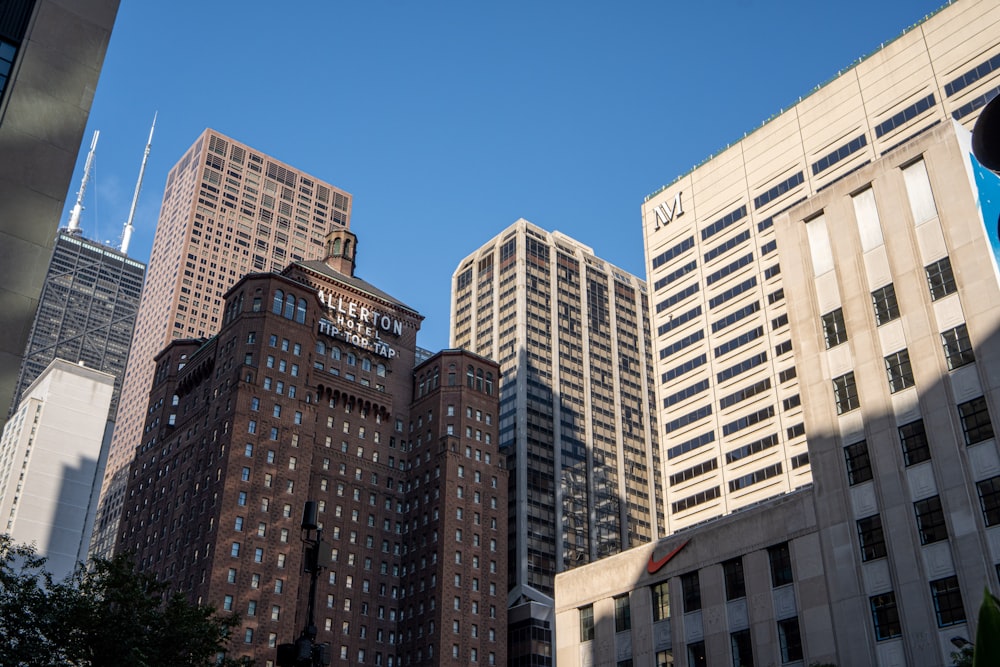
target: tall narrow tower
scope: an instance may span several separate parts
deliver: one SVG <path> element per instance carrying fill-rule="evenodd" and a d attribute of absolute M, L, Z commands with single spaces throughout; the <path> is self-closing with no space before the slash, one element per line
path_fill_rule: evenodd
<path fill-rule="evenodd" d="M 222 321 L 223 294 L 248 272 L 280 270 L 292 262 L 323 257 L 326 234 L 349 226 L 351 195 L 214 131 L 207 129 L 169 172 L 123 387 L 121 405 L 105 476 L 93 547 L 94 554 L 107 555 L 112 550 L 124 485 L 120 477 L 133 457 L 135 447 L 143 438 L 144 411 L 153 376 L 155 355 L 174 339 L 208 337 L 218 331 Z"/>
<path fill-rule="evenodd" d="M 551 609 L 555 574 L 662 536 L 663 530 L 660 464 L 652 406 L 651 357 L 646 286 L 642 281 L 596 257 L 591 249 L 558 232 L 549 233 L 521 219 L 460 263 L 452 281 L 451 344 L 497 360 L 501 369 L 499 438 L 509 467 L 509 634 L 511 660 L 527 657 L 514 647 L 529 647 L 529 653 L 549 652 L 552 639 Z M 544 639 L 540 642 L 520 641 L 521 635 Z"/>

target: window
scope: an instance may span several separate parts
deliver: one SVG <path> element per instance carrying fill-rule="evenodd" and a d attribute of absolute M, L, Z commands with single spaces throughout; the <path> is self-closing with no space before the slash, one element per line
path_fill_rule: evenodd
<path fill-rule="evenodd" d="M 792 618 L 783 620 L 777 622 L 778 630 L 779 642 L 782 664 L 803 660 L 803 655 L 801 639 L 797 617 Z"/>
<path fill-rule="evenodd" d="M 848 340 L 843 317 L 843 312 L 841 308 L 839 308 L 822 316 L 822 325 L 825 343 L 827 349 L 837 346 Z"/>
<path fill-rule="evenodd" d="M 871 480 L 873 476 L 866 440 L 861 441 L 844 447 L 844 452 L 849 484 L 852 485 Z"/>
<path fill-rule="evenodd" d="M 833 379 L 834 396 L 838 414 L 843 414 L 858 408 L 860 406 L 854 374 L 853 371 Z"/>
<path fill-rule="evenodd" d="M 668 582 L 664 581 L 651 587 L 653 614 L 653 621 L 669 620 L 670 614 Z"/>
<path fill-rule="evenodd" d="M 907 348 L 894 353 L 884 357 L 884 361 L 890 390 L 893 394 L 914 385 L 913 375 Z"/>
<path fill-rule="evenodd" d="M 989 526 L 1000 524 L 1000 476 L 996 476 L 979 482 L 977 482 L 977 488 L 986 525 Z"/>
<path fill-rule="evenodd" d="M 871 604 L 872 612 L 872 622 L 875 626 L 875 639 L 879 641 L 900 636 L 903 632 L 902 628 L 899 623 L 899 611 L 896 607 L 896 594 L 891 591 L 878 595 L 874 595 L 868 599 Z"/>
<path fill-rule="evenodd" d="M 704 667 L 707 663 L 707 658 L 705 645 L 704 641 L 698 641 L 687 644 L 688 665 L 691 667 Z"/>
<path fill-rule="evenodd" d="M 905 465 L 909 466 L 930 459 L 929 445 L 922 419 L 917 420 L 903 425 L 898 428 L 902 447 Z"/>
<path fill-rule="evenodd" d="M 925 272 L 932 300 L 937 300 L 954 292 L 957 290 L 949 257 L 946 257 L 925 267 Z"/>
<path fill-rule="evenodd" d="M 658 651 L 656 654 L 655 667 L 673 667 L 674 663 L 671 648 L 666 650 Z"/>
<path fill-rule="evenodd" d="M 942 628 L 959 623 L 965 623 L 965 607 L 962 603 L 962 592 L 958 585 L 958 577 L 953 576 L 931 582 L 931 596 L 934 600 L 934 611 L 937 616 L 938 627 Z"/>
<path fill-rule="evenodd" d="M 886 557 L 887 552 L 880 514 L 876 514 L 856 521 L 862 558 L 864 562 Z"/>
<path fill-rule="evenodd" d="M 966 324 L 962 324 L 940 334 L 949 370 L 955 369 L 975 361 L 975 357 L 972 348 Z"/>
<path fill-rule="evenodd" d="M 871 295 L 874 309 L 876 324 L 880 326 L 899 317 L 899 309 L 895 293 L 893 283 L 889 284 L 872 292 Z"/>
<path fill-rule="evenodd" d="M 738 557 L 722 563 L 727 601 L 746 597 L 746 591 L 742 557 Z"/>
<path fill-rule="evenodd" d="M 733 661 L 733 667 L 754 667 L 752 644 L 749 630 L 742 630 L 731 634 L 731 645 Z"/>
<path fill-rule="evenodd" d="M 970 401 L 957 405 L 958 409 L 966 444 L 971 445 L 992 438 L 994 434 L 987 407 L 984 397 L 981 396 Z"/>
<path fill-rule="evenodd" d="M 614 597 L 615 609 L 615 622 L 616 632 L 623 632 L 631 629 L 631 622 L 630 603 L 628 594 Z"/>
<path fill-rule="evenodd" d="M 592 605 L 588 605 L 579 609 L 580 629 L 580 641 L 590 641 L 594 639 L 594 611 Z"/>
<path fill-rule="evenodd" d="M 793 580 L 788 542 L 768 547 L 768 554 L 771 574 L 772 586 L 775 587 L 791 584 Z"/>
<path fill-rule="evenodd" d="M 914 505 L 920 542 L 924 545 L 947 539 L 948 536 L 942 507 L 939 496 L 934 496 L 923 500 L 915 502 Z"/>
<path fill-rule="evenodd" d="M 694 571 L 680 576 L 681 583 L 684 614 L 701 609 L 701 603 L 700 582 L 698 572 Z"/>

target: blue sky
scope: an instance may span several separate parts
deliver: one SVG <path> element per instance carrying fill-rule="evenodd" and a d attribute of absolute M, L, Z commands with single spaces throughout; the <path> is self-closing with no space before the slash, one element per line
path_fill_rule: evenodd
<path fill-rule="evenodd" d="M 118 243 L 153 113 L 160 113 L 129 254 L 147 260 L 168 170 L 208 126 L 354 194 L 352 229 L 359 237 L 357 274 L 421 312 L 426 318 L 417 343 L 434 351 L 448 345 L 450 278 L 459 261 L 520 217 L 578 239 L 605 259 L 644 278 L 640 209 L 643 198 L 773 115 L 939 8 L 941 0 L 902 0 L 655 2 L 412 2 L 313 0 L 291 3 L 176 0 L 168 3 L 123 0 L 95 98 L 62 224 L 74 200 L 93 129 L 102 131 L 81 224 L 87 237 Z"/>

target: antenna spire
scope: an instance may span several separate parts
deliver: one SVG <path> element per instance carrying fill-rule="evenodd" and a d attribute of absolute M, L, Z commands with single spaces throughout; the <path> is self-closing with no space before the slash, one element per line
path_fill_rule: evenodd
<path fill-rule="evenodd" d="M 138 177 L 128 217 L 125 224 L 122 239 L 122 243 L 120 249 L 123 254 L 127 254 L 128 248 L 133 230 L 133 221 L 141 189 L 145 169 L 150 151 L 152 138 L 155 128 L 157 113 L 154 113 L 154 117 L 142 160 Z"/>
<path fill-rule="evenodd" d="M 70 213 L 70 218 L 68 228 L 68 232 L 77 232 L 79 229 L 79 219 L 83 208 L 83 201 L 86 188 L 89 180 L 99 136 L 99 131 L 95 130 L 89 152 L 84 167 L 84 171 L 77 197 L 76 202 Z"/>

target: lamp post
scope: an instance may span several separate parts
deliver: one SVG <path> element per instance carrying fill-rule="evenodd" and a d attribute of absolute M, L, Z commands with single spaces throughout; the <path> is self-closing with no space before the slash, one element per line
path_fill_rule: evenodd
<path fill-rule="evenodd" d="M 277 667 L 326 667 L 331 664 L 329 643 L 316 643 L 317 629 L 314 621 L 317 584 L 320 572 L 323 568 L 322 563 L 330 561 L 330 546 L 323 542 L 322 531 L 318 523 L 318 509 L 316 501 L 306 501 L 304 506 L 301 527 L 303 534 L 302 541 L 305 546 L 303 571 L 310 575 L 310 580 L 306 624 L 299 637 L 295 642 L 282 644 L 277 647 Z M 315 538 L 311 535 L 315 530 Z"/>

